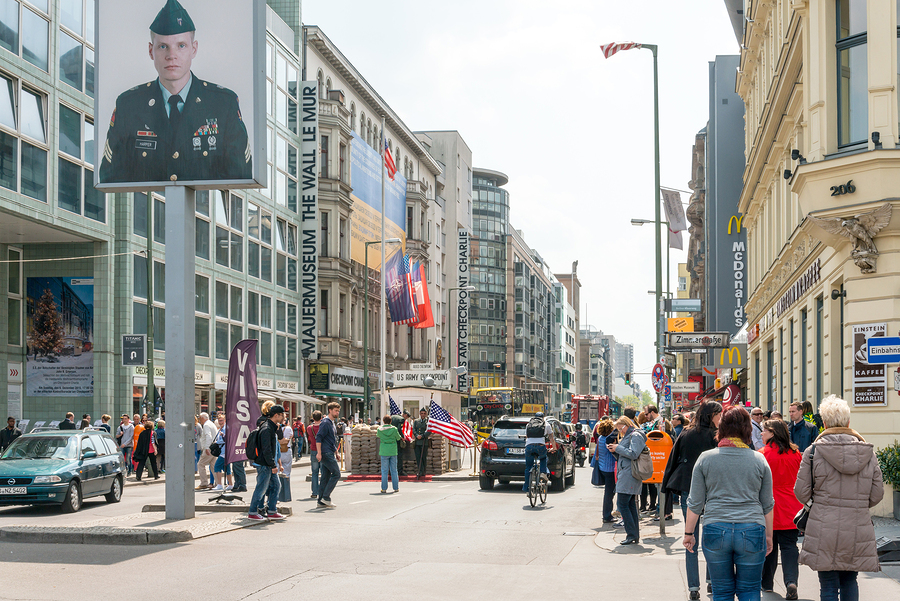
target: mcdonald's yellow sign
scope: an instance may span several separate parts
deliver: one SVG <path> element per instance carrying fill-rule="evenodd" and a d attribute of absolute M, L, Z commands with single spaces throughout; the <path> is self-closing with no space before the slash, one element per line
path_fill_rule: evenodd
<path fill-rule="evenodd" d="M 735 369 L 745 368 L 747 365 L 746 361 L 747 353 L 747 345 L 746 344 L 735 345 L 722 349 L 719 353 L 718 361 L 716 363 L 716 368 L 722 369 L 726 368 Z"/>
<path fill-rule="evenodd" d="M 729 218 L 727 232 L 730 236 L 732 233 L 732 228 L 734 224 L 736 232 L 734 233 L 741 234 L 742 221 L 743 215 L 738 216 L 734 215 Z"/>

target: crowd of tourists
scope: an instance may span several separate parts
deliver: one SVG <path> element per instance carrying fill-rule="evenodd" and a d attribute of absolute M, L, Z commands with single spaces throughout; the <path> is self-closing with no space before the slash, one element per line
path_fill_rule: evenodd
<path fill-rule="evenodd" d="M 858 601 L 857 573 L 880 571 L 870 510 L 883 499 L 882 475 L 872 445 L 850 427 L 850 407 L 834 394 L 821 401 L 817 414 L 809 402 L 792 402 L 787 422 L 778 411 L 722 405 L 714 401 L 703 402 L 694 413 L 676 414 L 670 422 L 661 418 L 656 407 L 625 408 L 623 417 L 599 419 L 593 431 L 592 485 L 603 488 L 601 520 L 625 531 L 621 545 L 639 544 L 641 517 L 670 520 L 674 503 L 679 501 L 684 527 L 685 569 L 690 599 L 700 599 L 699 551 L 703 552 L 706 566 L 705 584 L 714 601 L 753 601 L 774 590 L 779 558 L 786 599 L 798 599 L 799 565 L 806 565 L 818 574 L 821 601 Z M 653 431 L 666 432 L 674 440 L 660 485 L 666 496 L 666 507 L 659 508 L 657 485 L 640 481 L 632 471 Z"/>

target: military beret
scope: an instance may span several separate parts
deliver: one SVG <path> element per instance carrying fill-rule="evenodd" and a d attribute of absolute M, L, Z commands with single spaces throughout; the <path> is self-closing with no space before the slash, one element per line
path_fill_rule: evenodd
<path fill-rule="evenodd" d="M 159 35 L 174 35 L 182 33 L 191 32 L 196 30 L 194 23 L 184 7 L 176 0 L 167 0 L 166 4 L 159 12 L 150 27 L 150 31 Z"/>

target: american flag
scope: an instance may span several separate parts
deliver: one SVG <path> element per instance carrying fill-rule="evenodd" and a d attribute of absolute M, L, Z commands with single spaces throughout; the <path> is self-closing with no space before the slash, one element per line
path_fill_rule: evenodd
<path fill-rule="evenodd" d="M 412 441 L 413 436 L 412 426 L 409 419 L 404 419 L 401 433 L 404 439 L 408 442 Z M 391 396 L 389 396 L 389 408 L 391 416 L 397 415 L 401 415 L 401 411 Z"/>
<path fill-rule="evenodd" d="M 427 427 L 427 431 L 437 433 L 449 439 L 454 446 L 471 447 L 474 441 L 474 436 L 472 432 L 468 427 L 457 420 L 433 400 L 431 400 Z"/>
<path fill-rule="evenodd" d="M 403 293 L 408 296 L 408 300 L 411 307 L 412 316 L 407 319 L 396 322 L 400 324 L 414 325 L 419 323 L 420 319 L 418 313 L 418 308 L 414 294 L 414 285 L 412 281 L 410 265 L 410 258 L 408 254 L 405 254 L 400 263 L 399 275 L 405 288 Z M 404 301 L 407 299 L 404 296 Z"/>
<path fill-rule="evenodd" d="M 609 58 L 618 52 L 621 51 L 633 49 L 639 49 L 643 46 L 639 43 L 629 42 L 621 42 L 617 43 L 611 43 L 600 46 L 605 58 Z"/>
<path fill-rule="evenodd" d="M 393 180 L 396 173 L 397 169 L 386 140 L 383 140 L 384 148 L 383 147 L 384 157 L 384 164 L 386 168 L 389 179 Z"/>

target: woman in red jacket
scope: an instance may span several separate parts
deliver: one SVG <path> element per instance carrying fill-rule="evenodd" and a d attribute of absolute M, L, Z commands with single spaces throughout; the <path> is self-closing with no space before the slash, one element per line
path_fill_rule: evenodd
<path fill-rule="evenodd" d="M 785 599 L 798 599 L 797 585 L 799 573 L 799 550 L 797 545 L 799 532 L 792 520 L 802 506 L 793 492 L 802 457 L 796 445 L 791 442 L 789 432 L 784 422 L 778 418 L 763 422 L 762 437 L 765 446 L 760 451 L 765 457 L 772 472 L 773 486 L 773 495 L 775 500 L 773 550 L 766 558 L 763 569 L 761 585 L 763 590 L 771 592 L 774 586 L 774 579 L 778 561 L 778 549 L 781 549 L 783 578 L 786 589 Z"/>

